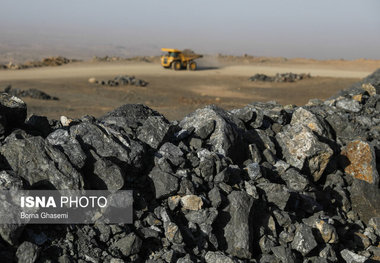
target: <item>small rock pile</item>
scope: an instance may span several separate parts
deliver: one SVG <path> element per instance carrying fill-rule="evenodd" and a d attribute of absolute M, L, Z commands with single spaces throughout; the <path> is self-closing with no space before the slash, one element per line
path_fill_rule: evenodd
<path fill-rule="evenodd" d="M 36 99 L 47 100 L 60 100 L 56 97 L 54 97 L 49 95 L 44 92 L 37 89 L 26 89 L 28 90 L 15 89 L 10 85 L 8 85 L 4 90 L 3 92 L 9 94 L 13 96 L 20 97 L 28 97 Z"/>
<path fill-rule="evenodd" d="M 139 62 L 145 62 L 150 63 L 158 59 L 156 58 L 158 57 L 149 56 L 151 57 L 143 56 L 139 56 L 127 58 L 126 57 L 110 56 L 106 56 L 102 57 L 94 56 L 91 61 L 94 62 L 122 62 L 126 61 Z"/>
<path fill-rule="evenodd" d="M 132 85 L 142 87 L 144 87 L 148 85 L 148 82 L 145 81 L 140 79 L 135 78 L 134 76 L 122 75 L 123 76 L 118 76 L 111 80 L 96 80 L 95 78 L 91 78 L 89 79 L 89 83 L 93 83 L 94 84 L 111 86 Z"/>
<path fill-rule="evenodd" d="M 197 110 L 180 121 L 169 122 L 164 116 L 143 105 L 124 105 L 97 119 L 89 115 L 63 124 L 40 116 L 33 116 L 26 120 L 26 105 L 19 99 L 8 94 L 0 94 L 0 171 L 0 189 L 25 189 L 52 186 L 59 189 L 131 189 L 134 193 L 134 223 L 129 225 L 0 225 L 0 258 L 8 263 L 14 259 L 43 262 L 177 262 L 181 263 L 198 262 L 214 263 L 219 262 L 365 262 L 380 260 L 380 197 L 379 182 L 380 138 L 380 96 L 376 89 L 371 92 L 357 87 L 323 102 L 314 99 L 304 107 L 284 106 L 274 103 L 253 103 L 241 109 L 226 111 L 213 105 Z M 375 85 L 372 79 L 368 85 Z"/>
<path fill-rule="evenodd" d="M 256 74 L 253 76 L 249 78 L 249 80 L 254 82 L 258 81 L 269 82 L 293 82 L 309 78 L 311 78 L 311 75 L 302 73 L 303 74 L 287 73 L 278 73 L 274 76 L 268 76 L 264 74 Z"/>
<path fill-rule="evenodd" d="M 11 62 L 7 64 L 0 65 L 0 69 L 11 69 L 13 70 L 31 68 L 42 67 L 55 66 L 59 66 L 70 63 L 79 61 L 80 60 L 70 59 L 60 56 L 57 57 L 52 57 L 44 58 L 40 61 L 29 61 L 23 64 L 15 64 Z"/>

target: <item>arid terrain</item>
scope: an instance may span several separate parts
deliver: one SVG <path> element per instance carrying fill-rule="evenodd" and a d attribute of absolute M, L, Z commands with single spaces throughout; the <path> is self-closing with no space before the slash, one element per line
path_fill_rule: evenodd
<path fill-rule="evenodd" d="M 28 105 L 28 114 L 36 114 L 58 119 L 62 115 L 74 118 L 90 113 L 97 117 L 102 115 L 118 106 L 128 103 L 142 103 L 160 112 L 172 120 L 181 118 L 196 109 L 205 105 L 214 104 L 219 105 L 227 109 L 238 108 L 255 101 L 267 101 L 274 100 L 282 104 L 290 104 L 303 105 L 311 98 L 325 99 L 356 82 L 380 67 L 380 62 L 371 60 L 341 61 L 324 61 L 301 59 L 294 59 L 288 60 L 280 58 L 264 59 L 266 58 L 218 56 L 220 57 L 208 57 L 199 61 L 200 69 L 196 72 L 167 70 L 161 67 L 156 57 L 149 62 L 135 61 L 126 61 L 102 62 L 97 61 L 77 62 L 57 67 L 45 67 L 16 70 L 0 70 L 0 90 L 9 85 L 18 89 L 37 89 L 60 99 L 48 101 L 29 98 L 23 98 Z M 251 82 L 247 78 L 258 73 L 272 75 L 285 72 L 302 73 L 310 73 L 312 78 L 290 83 Z M 129 75 L 146 81 L 150 84 L 143 88 L 131 85 L 110 87 L 88 83 L 89 78 L 104 80 L 112 79 L 119 75 Z"/>

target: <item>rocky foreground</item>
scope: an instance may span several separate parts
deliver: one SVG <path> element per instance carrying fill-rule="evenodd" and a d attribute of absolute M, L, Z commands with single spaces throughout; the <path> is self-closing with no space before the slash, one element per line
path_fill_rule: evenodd
<path fill-rule="evenodd" d="M 124 105 L 100 118 L 85 116 L 77 120 L 61 118 L 61 122 L 33 115 L 26 120 L 27 108 L 23 101 L 8 94 L 0 94 L 0 189 L 132 189 L 134 193 L 134 225 L 0 225 L 0 258 L 6 262 L 14 260 L 21 262 L 197 262 L 217 263 L 226 262 L 368 262 L 380 260 L 380 193 L 379 186 L 380 130 L 380 69 L 361 83 L 326 101 L 312 100 L 304 107 L 284 106 L 274 103 L 254 103 L 229 112 L 212 105 L 198 110 L 178 122 L 170 122 L 162 115 L 143 105 Z"/>

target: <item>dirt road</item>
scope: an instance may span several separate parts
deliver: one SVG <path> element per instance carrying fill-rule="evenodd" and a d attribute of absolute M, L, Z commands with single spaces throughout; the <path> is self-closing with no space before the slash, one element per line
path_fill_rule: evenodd
<path fill-rule="evenodd" d="M 236 65 L 216 67 L 204 67 L 199 70 L 194 72 L 184 71 L 175 72 L 171 70 L 166 70 L 156 64 L 150 63 L 141 63 L 137 64 L 121 63 L 114 64 L 106 63 L 77 63 L 58 67 L 32 68 L 32 69 L 8 71 L 0 71 L 0 81 L 15 80 L 55 79 L 58 78 L 74 78 L 87 77 L 91 76 L 96 77 L 125 74 L 134 75 L 169 76 L 237 76 L 248 77 L 257 73 L 273 75 L 279 72 L 309 73 L 313 76 L 324 77 L 347 78 L 363 78 L 372 72 L 370 71 L 354 70 L 336 69 L 332 67 L 326 67 L 307 65 L 309 66 L 299 65 L 268 66 L 262 65 Z"/>
<path fill-rule="evenodd" d="M 240 107 L 254 101 L 262 101 L 275 100 L 283 104 L 304 104 L 311 98 L 326 98 L 334 94 L 339 90 L 347 87 L 361 78 L 371 73 L 360 68 L 335 68 L 329 65 L 324 66 L 318 65 L 232 65 L 217 67 L 204 67 L 195 72 L 166 70 L 154 63 L 99 63 L 81 62 L 58 67 L 51 67 L 12 71 L 0 70 L 0 88 L 10 84 L 15 88 L 23 89 L 36 88 L 60 99 L 59 101 L 46 101 L 24 98 L 28 105 L 29 114 L 47 115 L 52 118 L 58 118 L 62 115 L 77 117 L 87 114 L 99 116 L 116 107 L 126 103 L 144 103 L 164 114 L 170 119 L 179 119 L 197 108 L 210 104 L 216 104 L 228 109 Z M 293 83 L 255 83 L 248 81 L 248 77 L 258 73 L 273 75 L 279 72 L 310 73 L 313 78 Z M 107 80 L 123 74 L 132 75 L 149 82 L 147 87 L 124 86 L 114 87 L 100 86 L 88 83 L 90 77 Z"/>

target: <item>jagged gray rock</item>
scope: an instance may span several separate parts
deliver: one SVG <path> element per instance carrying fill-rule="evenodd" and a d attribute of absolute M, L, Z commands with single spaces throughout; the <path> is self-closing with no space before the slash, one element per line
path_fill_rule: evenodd
<path fill-rule="evenodd" d="M 321 136 L 327 136 L 329 132 L 327 127 L 323 120 L 317 117 L 317 115 L 310 111 L 302 107 L 299 107 L 294 111 L 292 117 L 291 122 L 290 124 L 294 126 L 299 125 L 305 126 L 309 128 L 314 132 Z"/>
<path fill-rule="evenodd" d="M 84 167 L 86 163 L 87 157 L 81 146 L 79 142 L 75 137 L 70 135 L 68 131 L 63 129 L 58 129 L 48 135 L 46 139 L 49 143 L 55 146 L 63 152 L 68 157 L 70 161 L 76 168 L 80 170 Z"/>
<path fill-rule="evenodd" d="M 106 158 L 115 158 L 124 163 L 138 169 L 144 166 L 144 159 L 145 150 L 141 143 L 130 138 L 126 135 L 121 134 L 111 129 L 88 122 L 83 122 L 78 124 L 77 124 L 70 127 L 70 135 L 76 138 L 80 143 L 83 149 L 87 152 L 92 149 L 99 155 Z"/>
<path fill-rule="evenodd" d="M 154 185 L 155 193 L 156 198 L 158 199 L 163 198 L 175 193 L 178 190 L 179 186 L 178 178 L 175 176 L 171 174 L 162 171 L 158 168 L 156 167 L 150 172 L 149 176 L 152 180 Z"/>
<path fill-rule="evenodd" d="M 164 158 L 170 161 L 170 163 L 174 165 L 174 166 L 178 166 L 185 162 L 184 155 L 184 154 L 180 148 L 172 144 L 173 143 L 165 142 L 160 148 L 156 155 L 157 155 L 158 158 Z"/>
<path fill-rule="evenodd" d="M 333 154 L 333 150 L 326 144 L 320 141 L 308 127 L 297 125 L 289 125 L 284 127 L 282 131 L 275 136 L 282 149 L 282 152 L 287 162 L 293 166 L 313 176 L 314 181 L 318 181 L 322 175 L 330 160 Z"/>
<path fill-rule="evenodd" d="M 93 176 L 87 179 L 92 189 L 113 190 L 119 190 L 123 187 L 125 182 L 124 178 L 123 173 L 119 166 L 118 166 L 110 160 L 108 160 L 97 155 L 94 151 L 90 150 L 91 156 L 95 159 L 93 166 L 94 167 L 93 172 Z"/>
<path fill-rule="evenodd" d="M 242 153 L 242 140 L 237 124 L 239 121 L 225 111 L 215 106 L 209 106 L 202 109 L 199 109 L 182 120 L 179 125 L 185 129 L 195 128 L 195 134 L 206 125 L 212 122 L 215 122 L 215 126 L 214 130 L 210 136 L 209 142 L 212 146 L 212 150 L 216 152 L 225 156 L 229 157 L 234 160 L 238 160 L 243 158 Z"/>
<path fill-rule="evenodd" d="M 311 227 L 308 226 L 304 224 L 300 224 L 297 229 L 296 232 L 293 242 L 291 243 L 292 249 L 294 249 L 298 251 L 303 255 L 305 256 L 306 255 L 316 247 L 317 247 L 317 243 L 313 235 Z"/>
<path fill-rule="evenodd" d="M 111 250 L 114 249 L 118 250 L 122 255 L 126 257 L 133 254 L 137 254 L 140 250 L 142 245 L 142 241 L 134 232 L 131 233 L 115 242 L 111 247 Z"/>
<path fill-rule="evenodd" d="M 352 209 L 359 214 L 361 219 L 366 222 L 368 222 L 370 218 L 375 217 L 380 215 L 380 191 L 378 186 L 368 183 L 362 180 L 355 179 L 352 184 L 348 189 L 350 193 L 350 197 L 352 204 Z"/>
<path fill-rule="evenodd" d="M 224 235 L 227 242 L 228 247 L 226 251 L 230 254 L 237 257 L 242 258 L 250 258 L 252 254 L 252 250 L 251 243 L 253 232 L 249 222 L 251 210 L 253 205 L 253 199 L 249 195 L 242 191 L 232 191 L 228 196 L 229 206 L 228 211 L 230 215 L 230 220 L 226 226 L 224 230 Z"/>
<path fill-rule="evenodd" d="M 296 169 L 292 168 L 288 170 L 280 177 L 286 182 L 288 188 L 294 191 L 298 191 L 301 192 L 307 189 L 307 188 L 310 184 L 309 181 L 306 176 L 303 175 L 299 173 Z"/>
<path fill-rule="evenodd" d="M 170 135 L 171 126 L 167 119 L 157 112 L 144 105 L 138 104 L 126 104 L 108 113 L 104 116 L 99 119 L 107 125 L 115 125 L 122 128 L 126 131 L 137 135 L 138 139 L 149 145 L 152 148 L 156 149 L 163 143 L 165 138 Z"/>
<path fill-rule="evenodd" d="M 52 184 L 57 189 L 82 189 L 84 184 L 82 176 L 71 164 L 66 156 L 61 152 L 48 143 L 41 137 L 30 137 L 23 139 L 18 139 L 7 141 L 4 145 L 0 147 L 0 153 L 4 156 L 11 167 L 16 173 L 31 185 L 48 182 Z"/>
<path fill-rule="evenodd" d="M 157 149 L 164 141 L 165 137 L 169 135 L 170 129 L 170 125 L 164 117 L 158 116 L 149 116 L 142 126 L 138 128 L 138 134 L 137 138 L 142 141 L 149 145 L 151 147 L 155 149 Z"/>
<path fill-rule="evenodd" d="M 261 183 L 256 186 L 261 189 L 265 192 L 269 203 L 273 203 L 274 204 L 282 210 L 284 210 L 288 203 L 290 197 L 290 193 L 286 186 L 280 184 L 270 183 Z"/>

